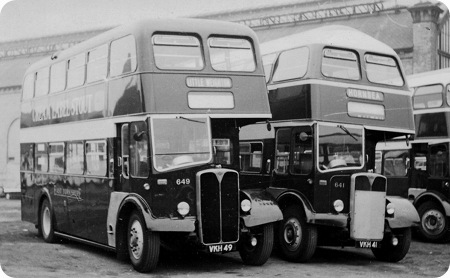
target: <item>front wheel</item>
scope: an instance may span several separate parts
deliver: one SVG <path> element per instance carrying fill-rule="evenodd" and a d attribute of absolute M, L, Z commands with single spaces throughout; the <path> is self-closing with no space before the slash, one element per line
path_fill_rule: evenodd
<path fill-rule="evenodd" d="M 283 219 L 279 226 L 278 237 L 278 241 L 282 254 L 287 260 L 297 262 L 307 262 L 313 255 L 317 246 L 317 240 L 318 236 L 317 227 L 307 224 L 304 214 L 297 206 L 291 206 L 283 211 Z"/>
<path fill-rule="evenodd" d="M 140 272 L 148 272 L 156 268 L 159 259 L 160 247 L 160 238 L 158 233 L 147 230 L 143 216 L 139 212 L 135 211 L 131 216 L 129 221 L 128 228 L 127 244 L 129 256 L 134 269 Z"/>
<path fill-rule="evenodd" d="M 409 250 L 411 241 L 411 228 L 405 228 L 403 229 L 397 229 L 393 230 L 393 234 L 392 237 L 388 236 L 383 239 L 381 243 L 381 248 L 376 248 L 372 249 L 372 252 L 377 259 L 381 261 L 392 262 L 397 262 L 401 260 L 405 257 Z M 393 245 L 393 237 L 395 237 L 398 241 L 396 245 Z"/>
<path fill-rule="evenodd" d="M 427 241 L 434 242 L 446 242 L 450 240 L 450 225 L 445 213 L 436 203 L 432 202 L 425 202 L 418 207 L 418 212 L 420 217 L 419 234 L 422 239 Z"/>
<path fill-rule="evenodd" d="M 40 212 L 40 216 L 38 230 L 39 234 L 42 235 L 43 238 L 46 242 L 51 243 L 55 242 L 56 238 L 55 234 L 54 233 L 54 220 L 53 211 L 49 202 L 48 199 L 44 199 L 41 205 Z"/>
<path fill-rule="evenodd" d="M 260 226 L 260 227 L 252 228 L 251 233 L 242 237 L 243 241 L 239 250 L 240 255 L 244 263 L 250 265 L 258 266 L 262 265 L 267 262 L 271 254 L 273 247 L 274 232 L 272 223 L 271 223 Z"/>

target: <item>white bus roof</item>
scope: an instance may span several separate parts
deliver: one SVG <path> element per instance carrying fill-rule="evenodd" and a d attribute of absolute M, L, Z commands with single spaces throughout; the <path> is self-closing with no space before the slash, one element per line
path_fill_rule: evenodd
<path fill-rule="evenodd" d="M 306 45 L 315 44 L 320 44 L 333 46 L 352 49 L 363 49 L 370 52 L 390 54 L 389 55 L 397 56 L 396 52 L 391 47 L 364 33 L 348 26 L 336 25 L 331 25 L 317 28 L 300 33 L 295 34 L 259 44 L 262 55 L 276 53 L 286 49 L 290 49 Z"/>
<path fill-rule="evenodd" d="M 449 83 L 450 83 L 450 68 L 444 68 L 446 69 L 435 70 L 406 76 L 408 84 L 410 88 L 414 88 L 419 86 L 435 84 L 441 84 L 445 85 Z"/>

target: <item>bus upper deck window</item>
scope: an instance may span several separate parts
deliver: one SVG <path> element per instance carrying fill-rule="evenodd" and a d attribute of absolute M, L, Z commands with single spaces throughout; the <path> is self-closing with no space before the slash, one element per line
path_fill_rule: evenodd
<path fill-rule="evenodd" d="M 34 94 L 35 79 L 34 81 L 35 75 L 36 74 L 32 73 L 26 76 L 24 80 L 23 90 L 23 94 L 22 98 L 25 100 L 28 99 L 32 99 L 34 95 Z"/>
<path fill-rule="evenodd" d="M 167 70 L 200 70 L 204 68 L 204 63 L 199 39 L 193 36 L 169 35 L 163 35 L 154 35 L 152 38 L 153 47 L 155 63 L 158 69 Z"/>
<path fill-rule="evenodd" d="M 358 58 L 354 52 L 346 50 L 342 50 L 327 48 L 325 48 L 323 52 L 322 65 L 322 74 L 325 76 L 335 78 L 351 80 L 360 80 L 361 76 L 359 67 Z"/>
<path fill-rule="evenodd" d="M 47 95 L 49 91 L 49 69 L 50 68 L 46 67 L 45 68 L 38 70 L 36 75 L 35 92 L 35 97 Z"/>
<path fill-rule="evenodd" d="M 277 53 L 274 53 L 270 54 L 262 56 L 263 66 L 264 71 L 265 75 L 266 82 L 268 82 L 270 79 L 271 74 L 272 76 L 272 67 L 275 61 L 277 55 L 275 54 Z"/>
<path fill-rule="evenodd" d="M 85 69 L 86 57 L 85 53 L 78 54 L 80 55 L 75 56 L 68 61 L 67 83 L 67 88 L 72 88 L 83 85 L 85 80 Z"/>
<path fill-rule="evenodd" d="M 417 88 L 413 96 L 413 108 L 415 109 L 434 108 L 441 107 L 443 103 L 442 90 L 443 92 L 443 86 L 439 84 L 434 84 L 436 85 L 432 85 L 420 87 Z"/>
<path fill-rule="evenodd" d="M 88 52 L 87 61 L 87 81 L 88 83 L 104 79 L 107 74 L 107 63 L 108 51 L 108 47 L 106 44 L 99 47 Z"/>
<path fill-rule="evenodd" d="M 447 104 L 450 105 L 450 85 L 449 83 L 446 87 L 446 96 Z"/>
<path fill-rule="evenodd" d="M 66 68 L 67 62 L 63 61 L 52 65 L 50 71 L 51 71 L 50 80 L 50 93 L 54 93 L 59 92 L 65 89 L 66 83 Z"/>
<path fill-rule="evenodd" d="M 126 73 L 133 72 L 137 69 L 136 50 L 136 44 L 134 36 L 129 35 L 122 38 L 112 41 L 111 45 L 110 62 L 110 76 L 118 76 Z"/>
<path fill-rule="evenodd" d="M 396 86 L 403 86 L 404 82 L 399 68 L 394 58 L 383 56 L 376 55 L 372 54 L 366 54 L 365 57 L 366 65 L 367 77 L 370 82 L 381 84 Z"/>
<path fill-rule="evenodd" d="M 238 71 L 245 72 L 252 72 L 256 69 L 255 56 L 252 47 L 251 42 L 245 39 L 229 38 L 211 37 L 208 41 L 210 52 L 210 58 L 213 69 L 217 71 L 230 71 L 234 72 Z"/>
<path fill-rule="evenodd" d="M 308 66 L 309 54 L 309 48 L 305 47 L 298 48 L 289 50 L 283 52 L 279 55 L 278 62 L 273 74 L 272 80 L 273 82 L 288 80 L 302 77 L 306 74 Z"/>

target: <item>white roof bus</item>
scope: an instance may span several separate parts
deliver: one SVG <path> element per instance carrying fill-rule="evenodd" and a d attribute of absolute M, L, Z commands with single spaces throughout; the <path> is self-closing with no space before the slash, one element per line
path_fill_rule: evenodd
<path fill-rule="evenodd" d="M 411 75 L 407 77 L 408 84 L 413 92 L 413 110 L 415 121 L 415 138 L 408 147 L 405 142 L 396 142 L 397 146 L 392 146 L 393 142 L 377 146 L 378 151 L 382 154 L 384 166 L 381 173 L 388 177 L 388 182 L 396 184 L 413 202 L 418 211 L 420 217 L 419 234 L 423 240 L 434 242 L 450 242 L 450 168 L 449 164 L 450 158 L 450 68 Z M 406 173 L 398 174 L 388 173 L 389 157 L 396 153 L 402 153 L 409 163 L 397 165 L 407 169 Z M 387 147 L 392 148 L 387 151 Z"/>
<path fill-rule="evenodd" d="M 273 223 L 283 217 L 270 195 L 260 190 L 239 190 L 239 173 L 238 133 L 241 126 L 271 117 L 258 42 L 254 32 L 247 27 L 231 23 L 189 19 L 169 20 L 147 20 L 116 28 L 29 66 L 24 79 L 21 112 L 21 160 L 22 219 L 36 224 L 45 241 L 52 242 L 57 237 L 69 238 L 115 251 L 121 257 L 128 256 L 135 269 L 141 272 L 151 271 L 157 265 L 161 242 L 170 246 L 185 245 L 208 252 L 221 253 L 238 250 L 244 262 L 251 265 L 263 265 L 272 251 Z"/>
<path fill-rule="evenodd" d="M 371 249 L 377 259 L 394 262 L 402 259 L 408 252 L 411 239 L 411 227 L 418 219 L 417 212 L 407 199 L 388 197 L 385 177 L 374 173 L 376 160 L 375 147 L 377 142 L 400 136 L 409 136 L 414 134 L 411 98 L 397 54 L 388 46 L 357 30 L 342 26 L 326 26 L 261 44 L 261 48 L 267 76 L 270 105 L 273 117 L 271 123 L 259 123 L 243 127 L 240 134 L 241 162 L 241 187 L 265 187 L 274 196 L 284 215 L 278 234 L 278 242 L 285 258 L 292 261 L 307 261 L 313 254 L 317 245 L 353 246 Z"/>

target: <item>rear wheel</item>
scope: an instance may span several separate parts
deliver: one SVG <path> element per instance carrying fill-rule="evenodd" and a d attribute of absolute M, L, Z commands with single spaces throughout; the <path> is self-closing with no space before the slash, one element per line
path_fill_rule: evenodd
<path fill-rule="evenodd" d="M 313 255 L 317 246 L 317 227 L 307 224 L 303 211 L 296 206 L 291 206 L 283 211 L 283 219 L 279 226 L 278 237 L 279 246 L 283 256 L 289 261 L 300 262 L 308 261 Z"/>
<path fill-rule="evenodd" d="M 39 234 L 42 235 L 43 238 L 46 242 L 51 243 L 55 242 L 56 238 L 55 234 L 54 233 L 54 220 L 53 211 L 48 200 L 49 199 L 44 199 L 41 205 L 40 212 L 40 216 L 38 230 Z"/>
<path fill-rule="evenodd" d="M 135 269 L 140 272 L 149 272 L 155 268 L 158 262 L 160 250 L 160 238 L 158 233 L 152 232 L 147 230 L 143 216 L 139 212 L 135 211 L 132 214 L 129 220 L 127 238 L 128 253 L 132 264 Z"/>
<path fill-rule="evenodd" d="M 434 242 L 446 242 L 450 240 L 450 225 L 444 211 L 435 203 L 430 201 L 422 204 L 418 207 L 418 212 L 420 217 L 419 234 L 422 239 L 427 241 Z"/>
<path fill-rule="evenodd" d="M 273 231 L 273 224 L 269 223 L 258 227 L 252 228 L 250 233 L 242 237 L 242 243 L 239 252 L 242 259 L 245 264 L 258 266 L 262 265 L 267 262 L 271 254 L 273 247 L 274 232 Z M 256 244 L 254 247 L 252 244 L 252 239 L 255 240 L 256 238 Z"/>
<path fill-rule="evenodd" d="M 409 250 L 411 241 L 411 228 L 405 228 L 403 229 L 397 229 L 393 230 L 393 237 L 397 238 L 398 242 L 397 245 L 393 245 L 392 241 L 392 237 L 388 236 L 383 239 L 381 243 L 381 248 L 377 248 L 371 249 L 376 258 L 381 261 L 392 262 L 397 262 L 401 260 L 405 257 Z"/>

